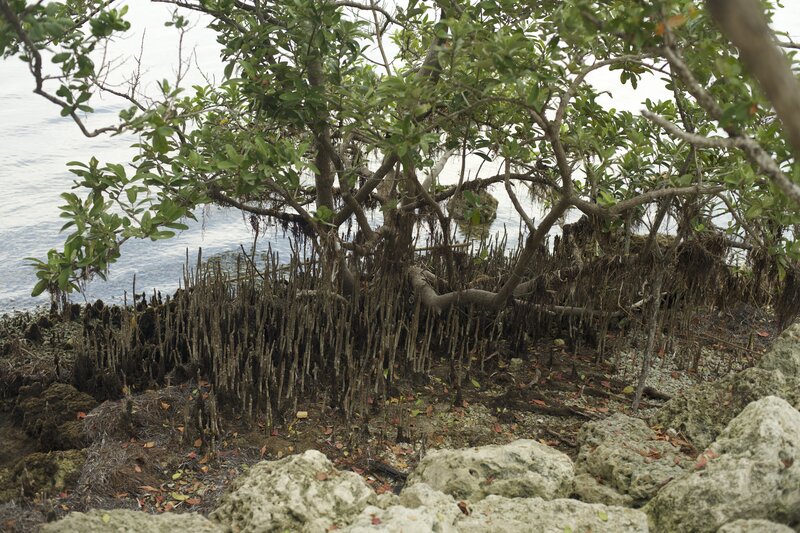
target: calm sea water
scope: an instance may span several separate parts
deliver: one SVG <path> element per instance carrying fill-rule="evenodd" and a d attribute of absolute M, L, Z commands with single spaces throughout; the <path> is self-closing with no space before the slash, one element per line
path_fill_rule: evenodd
<path fill-rule="evenodd" d="M 133 137 L 84 138 L 71 120 L 60 117 L 56 107 L 32 93 L 33 81 L 24 64 L 14 60 L 0 63 L 0 241 L 0 312 L 27 308 L 48 303 L 47 295 L 32 299 L 29 292 L 37 280 L 25 257 L 44 258 L 49 248 L 60 248 L 66 235 L 58 233 L 63 221 L 59 217 L 60 194 L 72 187 L 72 175 L 67 171 L 66 163 L 73 160 L 88 160 L 92 155 L 102 161 L 123 163 L 131 159 Z M 127 290 L 129 295 L 135 275 L 137 290 L 175 290 L 181 278 L 185 255 L 194 258 L 202 246 L 204 257 L 238 250 L 240 245 L 249 250 L 253 242 L 249 224 L 239 211 L 210 207 L 197 213 L 199 221 L 173 239 L 159 242 L 139 241 L 126 243 L 120 260 L 112 266 L 107 281 L 96 280 L 89 283 L 84 294 L 72 296 L 77 301 L 98 299 L 119 303 Z M 177 33 L 162 25 L 169 18 L 169 8 L 142 2 L 130 2 L 133 29 L 129 36 L 114 43 L 107 57 L 123 58 L 137 52 L 144 41 L 145 80 L 174 79 L 177 51 Z M 592 75 L 592 83 L 611 92 L 605 103 L 620 109 L 638 110 L 644 98 L 665 94 L 662 83 L 655 79 L 642 84 L 637 91 L 619 86 L 613 73 L 598 72 Z M 185 44 L 185 50 L 194 50 L 196 61 L 207 75 L 219 77 L 221 70 L 214 36 L 199 20 Z M 501 231 L 506 227 L 513 245 L 519 226 L 519 218 L 500 184 L 492 190 L 500 200 L 498 215 L 491 231 Z M 95 103 L 96 112 L 87 119 L 90 127 L 100 127 L 114 122 L 122 103 L 108 99 Z M 260 237 L 259 248 L 270 247 L 286 256 L 289 251 L 288 241 L 279 230 Z M 784 9 L 777 22 L 781 28 L 800 27 L 800 5 L 792 5 Z M 444 183 L 454 183 L 458 178 L 459 161 L 452 161 L 441 176 Z M 131 63 L 122 63 L 113 74 L 112 79 L 124 80 L 134 67 Z M 484 177 L 500 171 L 501 164 L 485 164 L 480 175 Z M 469 161 L 468 169 L 473 177 L 478 169 L 479 161 Z M 201 82 L 200 74 L 194 69 L 187 81 Z M 531 216 L 541 217 L 540 208 L 531 205 Z M 142 28 L 148 28 L 143 39 Z"/>

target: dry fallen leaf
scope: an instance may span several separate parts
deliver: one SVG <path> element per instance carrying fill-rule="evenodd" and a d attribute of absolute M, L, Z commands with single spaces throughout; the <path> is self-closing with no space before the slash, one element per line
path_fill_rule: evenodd
<path fill-rule="evenodd" d="M 162 400 L 160 402 L 160 406 L 162 410 L 167 410 L 170 408 L 170 404 Z"/>
<path fill-rule="evenodd" d="M 143 447 L 146 448 L 151 448 L 155 447 L 156 444 L 155 441 L 149 441 L 145 443 L 144 443 Z"/>
<path fill-rule="evenodd" d="M 201 438 L 197 438 L 193 443 L 195 448 L 199 448 L 202 446 L 203 442 Z"/>
<path fill-rule="evenodd" d="M 298 411 L 296 414 L 297 419 L 307 419 L 308 417 L 308 412 L 306 411 Z"/>
<path fill-rule="evenodd" d="M 317 473 L 315 477 L 317 481 L 324 481 L 328 479 L 329 478 L 329 474 L 325 471 L 321 471 Z"/>
<path fill-rule="evenodd" d="M 470 511 L 466 502 L 464 501 L 459 501 L 457 505 L 463 514 L 468 516 L 470 515 Z"/>

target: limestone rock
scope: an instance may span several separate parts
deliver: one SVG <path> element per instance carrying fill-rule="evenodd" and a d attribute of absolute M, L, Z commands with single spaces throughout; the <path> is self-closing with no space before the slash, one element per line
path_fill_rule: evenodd
<path fill-rule="evenodd" d="M 461 500 L 477 501 L 491 494 L 509 497 L 541 497 L 547 499 L 566 497 L 571 493 L 574 474 L 573 462 L 565 454 L 532 440 L 521 439 L 505 445 L 492 445 L 455 450 L 433 450 L 425 456 L 408 479 L 408 486 L 425 482 L 431 487 Z"/>
<path fill-rule="evenodd" d="M 800 413 L 784 400 L 773 396 L 769 396 L 750 404 L 731 422 L 701 459 L 706 464 L 692 473 L 667 485 L 644 508 L 650 518 L 652 527 L 659 531 L 715 531 L 725 524 L 740 518 L 766 519 L 796 527 L 800 524 Z"/>
<path fill-rule="evenodd" d="M 786 378 L 782 372 L 760 368 L 751 368 L 728 376 L 715 382 L 698 385 L 681 396 L 675 397 L 665 404 L 654 416 L 650 423 L 678 430 L 685 436 L 699 449 L 707 448 L 727 425 L 736 416 L 750 403 L 769 395 L 777 396 L 785 399 L 796 408 L 800 408 L 800 378 Z"/>
<path fill-rule="evenodd" d="M 758 366 L 766 370 L 780 370 L 786 377 L 795 378 L 800 378 L 800 321 L 784 330 L 775 342 L 767 354 L 764 355 Z"/>
<path fill-rule="evenodd" d="M 455 512 L 445 512 L 434 506 L 411 508 L 395 505 L 385 509 L 373 506 L 366 507 L 353 523 L 342 531 L 349 533 L 374 533 L 378 531 L 382 532 L 399 533 L 456 533 L 454 523 L 458 509 L 454 504 Z"/>
<path fill-rule="evenodd" d="M 784 525 L 775 523 L 767 520 L 757 519 L 739 519 L 724 525 L 716 533 L 794 533 L 794 530 Z"/>
<path fill-rule="evenodd" d="M 578 435 L 580 450 L 575 466 L 578 472 L 588 474 L 603 481 L 604 485 L 622 495 L 629 495 L 632 500 L 640 505 L 647 501 L 663 486 L 671 480 L 682 475 L 692 460 L 669 442 L 657 439 L 657 434 L 640 419 L 617 413 L 605 419 L 584 424 Z M 621 503 L 621 496 L 616 502 L 613 493 L 606 491 L 608 501 L 603 501 L 601 489 L 593 486 L 582 477 L 580 489 L 594 489 L 595 497 L 602 503 Z"/>
<path fill-rule="evenodd" d="M 288 457 L 277 461 L 263 461 L 253 466 L 250 471 L 237 479 L 228 493 L 224 495 L 218 508 L 211 514 L 211 518 L 222 525 L 226 531 L 247 532 L 281 532 L 286 531 L 325 532 L 332 526 L 340 527 L 354 519 L 366 506 L 376 502 L 376 495 L 360 476 L 352 472 L 338 471 L 321 452 L 310 450 L 302 454 Z"/>
<path fill-rule="evenodd" d="M 71 513 L 61 520 L 43 525 L 41 533 L 105 533 L 109 532 L 122 533 L 174 533 L 180 531 L 190 531 L 194 533 L 219 533 L 223 531 L 216 525 L 198 513 L 164 513 L 156 515 L 139 511 L 125 510 L 92 510 L 87 513 L 75 512 Z"/>
<path fill-rule="evenodd" d="M 452 496 L 434 489 L 425 483 L 416 483 L 416 484 L 405 487 L 400 494 L 397 504 L 410 508 L 416 508 L 426 506 L 437 507 L 443 509 L 452 508 L 457 509 L 455 500 Z"/>
<path fill-rule="evenodd" d="M 608 505 L 631 507 L 634 503 L 634 498 L 627 494 L 622 494 L 610 486 L 601 483 L 590 474 L 586 473 L 581 473 L 576 475 L 574 479 L 573 496 L 579 500 L 588 503 L 598 503 Z"/>
<path fill-rule="evenodd" d="M 627 508 L 585 503 L 569 499 L 558 499 L 547 501 L 540 498 L 505 498 L 492 495 L 471 506 L 469 516 L 462 515 L 456 523 L 457 530 L 461 533 L 484 533 L 488 532 L 519 533 L 533 533 L 594 532 L 632 533 L 648 531 L 647 516 L 640 511 Z"/>

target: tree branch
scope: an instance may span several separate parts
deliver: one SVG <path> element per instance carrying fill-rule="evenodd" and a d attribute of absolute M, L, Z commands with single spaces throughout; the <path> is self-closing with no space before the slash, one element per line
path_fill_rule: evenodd
<path fill-rule="evenodd" d="M 36 45 L 24 29 L 22 23 L 6 0 L 0 0 L 0 13 L 21 40 L 31 59 L 30 68 L 35 80 L 36 86 L 33 92 L 64 109 L 69 110 L 69 115 L 78 126 L 85 137 L 95 137 L 107 132 L 119 132 L 121 128 L 114 126 L 103 127 L 92 131 L 88 130 L 76 111 L 77 108 L 44 90 L 44 78 L 42 72 L 42 57 Z"/>
<path fill-rule="evenodd" d="M 713 18 L 728 38 L 739 49 L 739 56 L 744 65 L 757 80 L 773 105 L 783 125 L 790 143 L 793 147 L 796 154 L 800 155 L 800 86 L 785 55 L 775 43 L 774 35 L 768 25 L 760 3 L 754 0 L 706 0 L 706 5 Z"/>
<path fill-rule="evenodd" d="M 728 138 L 718 137 L 706 137 L 701 135 L 685 132 L 666 119 L 647 110 L 643 110 L 642 115 L 661 127 L 669 134 L 674 137 L 685 141 L 697 147 L 704 148 L 718 148 L 725 149 L 738 148 L 742 150 L 750 161 L 762 172 L 768 176 L 773 182 L 785 195 L 798 204 L 800 204 L 800 187 L 796 184 L 784 173 L 780 169 L 778 165 L 766 151 L 756 141 L 751 138 L 740 135 L 733 136 Z"/>

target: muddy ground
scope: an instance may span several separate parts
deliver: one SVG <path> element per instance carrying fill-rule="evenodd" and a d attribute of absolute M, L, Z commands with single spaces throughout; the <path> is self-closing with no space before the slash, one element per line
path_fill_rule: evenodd
<path fill-rule="evenodd" d="M 261 459 L 274 459 L 313 448 L 324 453 L 341 468 L 362 474 L 378 493 L 401 489 L 406 474 L 428 449 L 504 443 L 520 438 L 533 438 L 575 457 L 575 434 L 584 422 L 619 412 L 629 413 L 644 341 L 642 333 L 628 333 L 601 362 L 592 347 L 576 347 L 559 338 L 540 339 L 521 353 L 498 355 L 495 363 L 463 373 L 461 390 L 454 390 L 451 365 L 443 358 L 428 375 L 397 384 L 389 398 L 371 400 L 370 411 L 347 422 L 339 412 L 313 400 L 297 406 L 284 423 L 270 427 L 261 419 L 249 420 L 214 401 L 213 391 L 203 376 L 145 391 L 125 389 L 122 399 L 108 400 L 95 390 L 93 395 L 74 389 L 72 375 L 82 310 L 69 308 L 65 314 L 45 310 L 4 316 L 0 321 L 0 531 L 32 531 L 42 522 L 55 520 L 74 510 L 126 508 L 157 512 L 210 511 L 230 481 Z M 687 387 L 755 364 L 777 334 L 772 317 L 767 312 L 742 307 L 725 313 L 710 311 L 691 323 L 691 335 L 662 339 L 639 415 L 645 418 L 664 401 Z M 218 424 L 212 436 L 203 429 Z"/>

